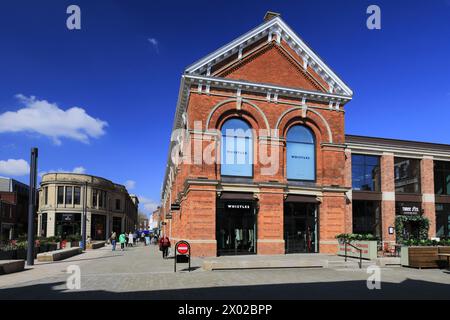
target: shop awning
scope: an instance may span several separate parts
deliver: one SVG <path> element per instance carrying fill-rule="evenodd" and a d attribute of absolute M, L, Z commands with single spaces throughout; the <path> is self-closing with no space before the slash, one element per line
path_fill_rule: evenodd
<path fill-rule="evenodd" d="M 319 202 L 316 197 L 317 196 L 299 195 L 295 195 L 289 194 L 286 199 L 285 202 L 291 202 L 310 203 L 319 203 Z"/>
<path fill-rule="evenodd" d="M 220 198 L 222 200 L 254 200 L 254 198 L 253 193 L 249 193 L 233 192 L 222 192 Z"/>

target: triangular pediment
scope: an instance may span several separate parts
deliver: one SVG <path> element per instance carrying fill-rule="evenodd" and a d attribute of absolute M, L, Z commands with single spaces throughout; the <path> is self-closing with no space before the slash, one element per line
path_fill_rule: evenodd
<path fill-rule="evenodd" d="M 279 75 L 283 72 L 289 73 L 292 77 L 293 87 L 314 91 L 323 91 L 349 97 L 353 95 L 352 91 L 324 62 L 318 55 L 314 53 L 296 33 L 278 16 L 267 21 L 261 25 L 229 43 L 186 68 L 185 73 L 190 75 L 224 77 L 249 81 L 268 83 L 286 86 L 291 82 L 278 80 L 272 75 L 261 72 L 259 76 L 251 76 L 251 72 L 244 79 L 242 75 L 244 70 L 250 71 L 259 63 L 265 62 L 271 64 L 268 58 L 271 55 L 285 55 L 284 60 L 279 59 L 281 71 Z M 260 52 L 253 62 L 246 62 L 246 58 L 258 47 L 266 45 L 276 44 L 281 48 L 265 48 L 266 52 Z M 299 68 L 303 68 L 303 72 Z"/>
<path fill-rule="evenodd" d="M 215 71 L 212 75 L 214 77 L 224 78 L 259 83 L 263 83 L 302 89 L 313 91 L 327 92 L 329 88 L 327 84 L 316 74 L 310 70 L 304 69 L 301 63 L 289 52 L 282 46 L 277 45 L 273 43 L 265 43 L 250 52 L 243 58 L 234 60 Z"/>

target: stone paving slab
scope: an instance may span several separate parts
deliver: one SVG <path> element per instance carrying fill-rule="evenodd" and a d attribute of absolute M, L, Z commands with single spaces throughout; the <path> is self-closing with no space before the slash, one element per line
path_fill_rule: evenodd
<path fill-rule="evenodd" d="M 194 258 L 192 264 L 195 269 L 191 272 L 183 271 L 173 272 L 173 259 L 163 260 L 156 246 L 128 248 L 124 251 L 111 252 L 111 247 L 107 247 L 85 253 L 77 257 L 71 257 L 72 261 L 49 264 L 40 264 L 28 271 L 17 274 L 0 276 L 0 299 L 122 299 L 327 299 L 331 298 L 346 299 L 350 298 L 367 299 L 397 299 L 401 298 L 450 299 L 450 273 L 446 270 L 420 270 L 398 267 L 386 267 L 380 269 L 382 278 L 382 290 L 367 290 L 367 269 L 286 269 L 223 271 L 205 272 L 201 267 L 203 259 Z M 67 276 L 66 269 L 69 264 L 79 265 L 81 270 L 81 290 L 69 290 L 66 285 Z"/>

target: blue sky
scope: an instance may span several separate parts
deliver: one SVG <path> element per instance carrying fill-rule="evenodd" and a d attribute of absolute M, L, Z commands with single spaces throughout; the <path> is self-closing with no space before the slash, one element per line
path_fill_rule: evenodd
<path fill-rule="evenodd" d="M 49 114 L 37 120 L 35 114 L 21 114 L 26 120 L 20 125 L 6 121 L 0 129 L 0 164 L 21 168 L 21 158 L 29 162 L 29 149 L 34 146 L 39 147 L 39 171 L 61 170 L 83 172 L 108 178 L 118 183 L 129 183 L 129 191 L 140 196 L 149 210 L 158 203 L 181 74 L 186 66 L 260 24 L 266 10 L 280 12 L 283 18 L 325 61 L 354 90 L 354 99 L 346 107 L 346 133 L 445 143 L 450 143 L 448 120 L 450 116 L 450 0 L 416 1 L 202 1 L 114 1 L 46 0 L 42 1 L 4 0 L 0 6 L 0 118 L 7 119 L 5 114 L 38 105 L 45 107 Z M 81 30 L 69 31 L 66 27 L 66 9 L 72 3 L 81 7 Z M 367 30 L 366 25 L 366 9 L 372 3 L 381 7 L 381 30 Z M 72 120 L 70 126 L 57 120 L 69 115 Z M 27 183 L 27 175 L 10 176 Z M 27 129 L 31 123 L 40 130 Z M 8 175 L 4 170 L 0 175 Z"/>

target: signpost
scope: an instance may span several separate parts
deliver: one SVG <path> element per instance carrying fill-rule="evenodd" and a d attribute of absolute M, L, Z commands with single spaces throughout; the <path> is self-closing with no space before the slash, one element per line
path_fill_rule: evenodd
<path fill-rule="evenodd" d="M 28 223 L 27 246 L 27 266 L 34 265 L 34 244 L 35 242 L 34 235 L 36 200 L 36 190 L 37 172 L 37 168 L 38 148 L 31 148 L 31 159 L 30 176 L 29 195 L 28 218 Z"/>
<path fill-rule="evenodd" d="M 191 255 L 190 249 L 190 245 L 187 241 L 181 240 L 182 241 L 178 241 L 175 245 L 175 251 L 174 268 L 174 272 L 176 272 L 176 267 L 177 263 L 188 263 L 189 265 L 188 269 L 190 273 L 191 265 L 191 261 L 190 257 Z"/>

